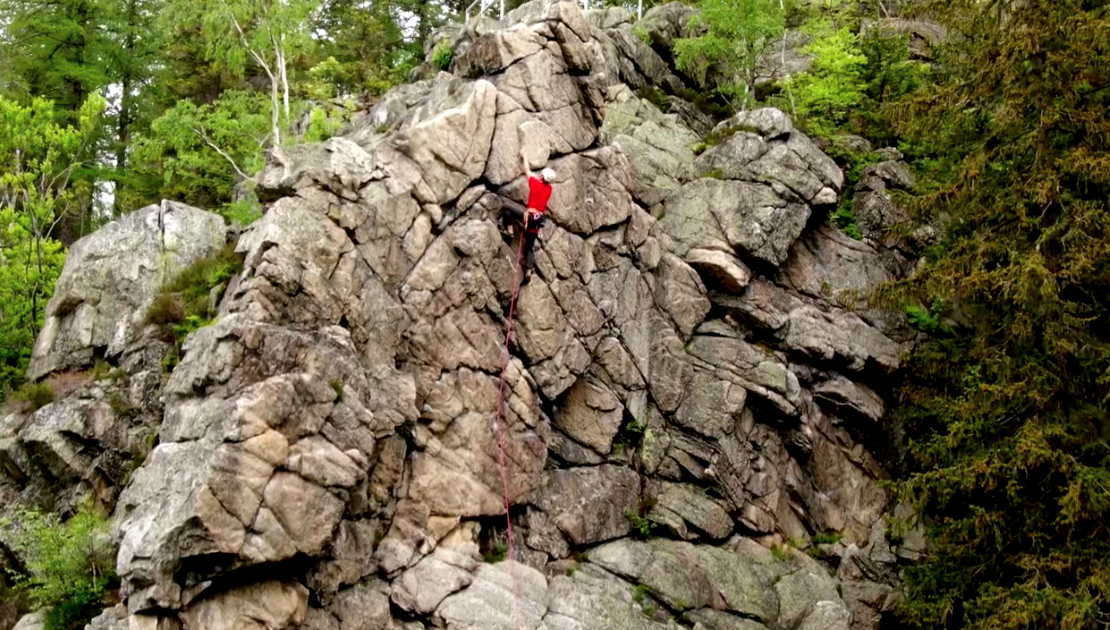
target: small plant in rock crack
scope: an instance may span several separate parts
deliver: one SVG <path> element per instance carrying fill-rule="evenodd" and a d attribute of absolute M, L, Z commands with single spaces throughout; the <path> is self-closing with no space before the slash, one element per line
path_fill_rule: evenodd
<path fill-rule="evenodd" d="M 770 551 L 773 557 L 777 560 L 781 561 L 786 559 L 787 553 L 785 547 L 782 545 L 775 544 L 770 547 Z"/>
<path fill-rule="evenodd" d="M 633 592 L 633 601 L 637 603 L 643 602 L 649 594 L 649 590 L 648 587 L 642 584 L 639 584 L 634 587 Z"/>
<path fill-rule="evenodd" d="M 650 538 L 657 525 L 646 517 L 639 514 L 632 510 L 626 510 L 624 514 L 633 527 L 634 533 L 637 533 L 641 538 L 646 539 Z"/>
<path fill-rule="evenodd" d="M 815 535 L 812 540 L 814 545 L 831 544 L 835 544 L 844 538 L 843 534 L 839 532 L 829 532 Z"/>
<path fill-rule="evenodd" d="M 508 546 L 504 543 L 497 542 L 492 544 L 490 550 L 483 554 L 483 561 L 489 563 L 494 564 L 502 561 L 506 558 L 508 550 Z"/>

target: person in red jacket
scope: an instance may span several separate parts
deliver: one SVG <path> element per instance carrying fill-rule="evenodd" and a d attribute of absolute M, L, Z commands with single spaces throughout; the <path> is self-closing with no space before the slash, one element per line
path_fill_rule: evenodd
<path fill-rule="evenodd" d="M 540 228 L 546 223 L 548 203 L 552 193 L 552 183 L 557 175 L 551 168 L 544 168 L 541 172 L 540 177 L 536 177 L 530 170 L 523 148 L 520 154 L 522 171 L 527 180 L 529 193 L 526 207 L 513 200 L 503 197 L 500 219 L 503 226 L 507 227 L 508 221 L 520 226 L 524 239 L 524 269 L 531 270 L 534 266 L 534 258 L 533 247 Z M 514 248 L 519 245 L 514 242 Z"/>

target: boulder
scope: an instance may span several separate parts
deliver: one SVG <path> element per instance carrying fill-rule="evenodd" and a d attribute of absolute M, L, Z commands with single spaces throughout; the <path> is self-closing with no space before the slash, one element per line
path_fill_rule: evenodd
<path fill-rule="evenodd" d="M 639 475 L 627 468 L 605 464 L 600 466 L 547 471 L 533 501 L 537 507 L 548 515 L 574 545 L 592 544 L 626 535 L 633 529 L 627 513 L 635 513 L 639 508 L 641 481 Z"/>
<path fill-rule="evenodd" d="M 670 194 L 664 203 L 665 213 L 659 224 L 675 241 L 680 256 L 684 256 L 692 249 L 734 251 L 744 257 L 777 266 L 786 260 L 790 247 L 802 232 L 811 212 L 807 205 L 789 201 L 780 196 L 769 186 L 749 182 L 701 178 Z"/>
<path fill-rule="evenodd" d="M 464 630 L 534 630 L 542 627 L 542 620 L 547 611 L 548 586 L 542 574 L 528 566 L 518 564 L 510 568 L 510 563 L 504 562 L 496 564 L 482 564 L 474 574 L 473 582 L 465 589 L 444 599 L 437 609 L 435 614 L 449 627 Z"/>
<path fill-rule="evenodd" d="M 298 628 L 305 618 L 308 605 L 308 589 L 296 582 L 269 580 L 232 588 L 195 602 L 183 611 L 181 615 L 184 630 L 282 630 Z"/>
<path fill-rule="evenodd" d="M 90 365 L 96 352 L 118 353 L 133 331 L 119 327 L 130 321 L 122 317 L 143 307 L 167 281 L 196 261 L 213 255 L 225 245 L 227 232 L 223 218 L 216 214 L 171 201 L 163 201 L 123 216 L 75 242 L 70 248 L 64 268 L 55 285 L 54 294 L 46 305 L 44 325 L 36 341 L 27 376 L 34 381 L 53 371 Z"/>

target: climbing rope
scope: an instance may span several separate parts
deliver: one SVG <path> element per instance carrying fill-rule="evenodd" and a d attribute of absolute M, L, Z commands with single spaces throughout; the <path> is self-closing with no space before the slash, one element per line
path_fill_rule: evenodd
<path fill-rule="evenodd" d="M 508 555 L 513 592 L 515 625 L 517 630 L 521 630 L 519 591 L 515 567 L 515 548 L 510 509 L 510 494 L 505 444 L 504 411 L 505 397 L 504 392 L 510 353 L 509 349 L 513 334 L 515 309 L 523 277 L 523 260 L 528 218 L 528 213 L 525 211 L 519 236 L 519 245 L 508 317 L 505 343 L 503 348 L 496 416 L 496 427 L 499 451 L 499 465 L 503 489 L 504 507 L 507 525 L 508 547 Z"/>

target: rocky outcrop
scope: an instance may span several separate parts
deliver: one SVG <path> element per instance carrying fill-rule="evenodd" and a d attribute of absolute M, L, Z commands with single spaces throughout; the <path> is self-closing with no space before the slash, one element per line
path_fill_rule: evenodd
<path fill-rule="evenodd" d="M 75 242 L 70 248 L 64 270 L 56 282 L 54 295 L 47 305 L 44 326 L 36 341 L 28 376 L 37 379 L 53 371 L 90 365 L 95 354 L 120 355 L 132 332 L 129 319 L 122 316 L 136 311 L 157 292 L 159 286 L 196 260 L 212 255 L 225 244 L 227 231 L 223 220 L 217 215 L 166 200 L 161 204 L 140 209 Z"/>
<path fill-rule="evenodd" d="M 7 474 L 115 487 L 114 524 L 123 604 L 100 621 L 183 628 L 527 628 L 570 629 L 695 627 L 765 629 L 875 628 L 892 600 L 899 559 L 912 557 L 920 545 L 892 548 L 882 533 L 889 498 L 878 482 L 886 475 L 871 445 L 884 428 L 887 386 L 912 338 L 897 317 L 862 307 L 857 296 L 892 277 L 874 244 L 844 238 L 824 218 L 845 185 L 842 173 L 781 111 L 761 108 L 725 122 L 719 144 L 695 156 L 699 135 L 680 117 L 635 96 L 633 89 L 650 85 L 677 95 L 682 82 L 661 55 L 632 33 L 630 20 L 613 10 L 584 15 L 573 1 L 535 0 L 514 11 L 503 24 L 459 31 L 452 70 L 393 91 L 341 136 L 313 145 L 275 149 L 256 183 L 267 212 L 237 240 L 244 267 L 220 302 L 219 318 L 186 338 L 180 363 L 156 386 L 157 445 L 127 480 L 107 476 L 91 445 L 106 444 L 102 424 L 119 425 L 91 392 L 6 420 L 0 446 Z M 533 167 L 551 166 L 557 173 L 548 222 L 536 248 L 536 272 L 520 291 L 512 340 L 505 346 L 516 253 L 495 223 L 501 197 L 522 198 L 524 180 L 515 163 L 522 149 Z M 672 39 L 682 26 L 668 4 L 644 19 Z M 71 336 L 58 357 L 93 356 L 101 342 Z M 493 562 L 508 549 L 505 503 L 511 504 L 513 562 Z M 100 260 L 77 258 L 87 274 L 104 274 Z M 77 322 L 58 306 L 52 315 L 66 331 Z M 141 290 L 116 315 L 142 309 Z M 836 533 L 840 542 L 813 548 L 813 538 Z M 504 361 L 504 420 L 496 422 Z M 69 364 L 39 362 L 36 376 Z"/>

